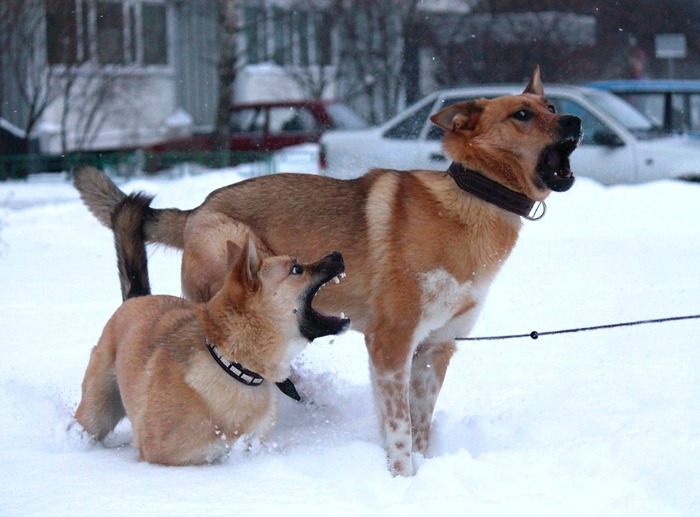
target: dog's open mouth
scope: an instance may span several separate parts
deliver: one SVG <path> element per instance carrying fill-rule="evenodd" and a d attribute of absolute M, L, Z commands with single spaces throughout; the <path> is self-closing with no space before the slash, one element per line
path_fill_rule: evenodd
<path fill-rule="evenodd" d="M 310 341 L 323 336 L 338 334 L 348 329 L 350 323 L 349 319 L 326 314 L 313 308 L 312 301 L 321 288 L 329 282 L 339 282 L 345 275 L 345 269 L 342 255 L 338 252 L 334 252 L 314 264 L 315 271 L 312 282 L 304 295 L 303 308 L 299 316 L 299 323 L 301 334 Z"/>
<path fill-rule="evenodd" d="M 579 139 L 570 137 L 545 148 L 540 155 L 537 170 L 539 176 L 547 188 L 553 191 L 562 192 L 570 189 L 574 182 L 575 178 L 571 169 L 569 157 L 576 147 Z"/>

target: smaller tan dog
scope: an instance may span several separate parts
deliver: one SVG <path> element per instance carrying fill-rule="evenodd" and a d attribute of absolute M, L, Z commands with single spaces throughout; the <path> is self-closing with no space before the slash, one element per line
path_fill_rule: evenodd
<path fill-rule="evenodd" d="M 242 249 L 231 241 L 227 243 L 229 268 L 222 288 L 206 303 L 197 304 L 174 296 L 140 296 L 126 300 L 107 323 L 97 345 L 93 348 L 82 386 L 82 398 L 75 416 L 85 430 L 101 441 L 126 414 L 133 426 L 133 444 L 139 451 L 139 459 L 165 465 L 198 464 L 215 461 L 225 455 L 231 443 L 244 434 L 253 434 L 264 438 L 275 424 L 278 392 L 275 383 L 289 378 L 291 360 L 314 338 L 343 332 L 349 325 L 349 320 L 317 313 L 310 305 L 322 284 L 345 275 L 342 254 L 335 252 L 312 264 L 300 264 L 288 256 L 260 257 L 249 239 Z M 124 259 L 116 242 L 121 268 Z"/>

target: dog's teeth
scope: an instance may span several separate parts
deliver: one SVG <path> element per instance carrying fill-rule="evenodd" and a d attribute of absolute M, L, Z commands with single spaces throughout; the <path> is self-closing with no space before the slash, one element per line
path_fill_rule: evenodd
<path fill-rule="evenodd" d="M 343 312 L 340 313 L 340 318 L 343 319 L 345 319 L 345 313 Z"/>
<path fill-rule="evenodd" d="M 333 278 L 333 282 L 337 284 L 340 283 L 340 278 L 341 277 L 337 276 Z"/>

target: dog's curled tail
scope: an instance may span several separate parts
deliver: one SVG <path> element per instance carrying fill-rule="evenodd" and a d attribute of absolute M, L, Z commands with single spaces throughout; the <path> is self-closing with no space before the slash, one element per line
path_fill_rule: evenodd
<path fill-rule="evenodd" d="M 91 166 L 81 165 L 74 170 L 74 185 L 78 191 L 83 202 L 100 223 L 106 227 L 113 230 L 113 216 L 119 204 L 123 202 L 127 197 L 109 177 L 106 173 Z M 189 212 L 173 208 L 165 209 L 154 209 L 148 205 L 142 227 L 143 236 L 146 242 L 158 243 L 182 249 L 184 245 L 184 229 Z"/>
<path fill-rule="evenodd" d="M 112 230 L 112 216 L 117 205 L 123 201 L 126 196 L 104 172 L 89 166 L 82 165 L 76 168 L 74 172 L 74 185 L 78 191 L 82 200 L 93 215 L 97 218 L 99 222 L 108 228 Z"/>
<path fill-rule="evenodd" d="M 124 195 L 123 199 L 117 203 L 111 216 L 111 226 L 113 231 L 122 296 L 123 300 L 139 296 L 143 296 L 151 294 L 148 272 L 147 254 L 144 233 L 144 224 L 149 216 L 151 202 L 153 198 L 139 192 L 128 195 Z"/>

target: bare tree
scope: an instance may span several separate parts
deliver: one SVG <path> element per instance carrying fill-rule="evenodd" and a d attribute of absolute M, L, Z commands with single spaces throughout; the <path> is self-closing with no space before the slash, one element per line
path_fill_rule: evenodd
<path fill-rule="evenodd" d="M 5 83 L 5 74 L 4 57 L 9 50 L 9 36 L 10 32 L 7 25 L 10 23 L 9 10 L 10 2 L 0 2 L 0 118 L 3 114 L 4 101 L 2 101 L 5 97 L 4 93 Z"/>
<path fill-rule="evenodd" d="M 24 128 L 27 144 L 36 125 L 54 102 L 60 102 L 60 136 L 62 153 L 71 150 L 83 150 L 93 142 L 109 115 L 108 107 L 114 99 L 123 94 L 124 80 L 117 74 L 110 73 L 107 65 L 78 58 L 76 34 L 76 13 L 72 4 L 68 2 L 48 2 L 44 0 L 1 0 L 0 5 L 0 49 L 4 62 L 0 76 L 0 86 L 10 82 L 22 101 L 25 118 Z M 61 38 L 49 41 L 48 30 Z"/>
<path fill-rule="evenodd" d="M 337 74 L 338 68 L 332 65 L 332 33 L 336 27 L 335 18 L 328 8 L 327 2 L 322 0 L 300 0 L 290 4 L 291 39 L 286 44 L 297 48 L 296 63 L 286 63 L 285 68 L 287 75 L 293 79 L 308 98 L 320 99 L 337 80 Z"/>
<path fill-rule="evenodd" d="M 216 7 L 218 34 L 218 57 L 217 64 L 218 86 L 218 101 L 215 126 L 215 148 L 220 151 L 228 151 L 230 138 L 230 110 L 233 97 L 233 90 L 236 77 L 237 65 L 236 39 L 239 31 L 239 0 L 216 0 Z"/>
<path fill-rule="evenodd" d="M 3 81 L 13 81 L 26 110 L 25 137 L 28 141 L 33 130 L 50 104 L 56 99 L 60 92 L 57 86 L 57 72 L 52 68 L 46 66 L 46 50 L 43 0 L 2 0 L 2 13 L 1 17 L 3 37 L 2 48 L 5 60 Z"/>
<path fill-rule="evenodd" d="M 388 0 L 380 2 L 373 0 L 335 0 L 332 8 L 337 20 L 340 42 L 338 68 L 348 96 L 362 96 L 368 106 L 368 117 L 371 123 L 379 123 L 396 113 L 405 85 L 408 68 L 403 64 L 407 52 L 416 52 L 415 39 L 411 39 L 411 45 L 406 46 L 406 30 L 415 27 L 418 0 Z"/>
<path fill-rule="evenodd" d="M 471 13 L 465 18 L 452 38 L 442 38 L 442 46 L 436 49 L 441 63 L 441 84 L 455 84 L 467 82 L 521 81 L 528 76 L 534 63 L 540 64 L 548 82 L 558 81 L 575 82 L 607 77 L 629 76 L 631 60 L 635 52 L 642 51 L 646 57 L 647 76 L 662 75 L 664 63 L 654 59 L 654 37 L 656 33 L 679 32 L 687 35 L 689 48 L 688 57 L 683 64 L 684 73 L 690 77 L 698 77 L 698 55 L 700 30 L 697 23 L 700 7 L 692 0 L 670 0 L 663 2 L 652 0 L 617 0 L 613 2 L 592 3 L 586 0 L 480 0 L 474 3 Z M 595 25 L 588 41 L 581 41 L 582 32 L 590 32 L 576 21 L 576 16 L 590 17 Z M 475 33 L 471 31 L 476 19 L 491 16 L 492 22 Z M 521 23 L 528 14 L 531 20 L 529 28 Z M 516 35 L 519 41 L 507 41 L 503 36 Z"/>
<path fill-rule="evenodd" d="M 115 114 L 111 107 L 124 104 L 129 96 L 129 91 L 138 88 L 138 80 L 134 77 L 126 78 L 119 74 L 111 73 L 106 67 L 90 63 L 80 64 L 68 64 L 59 69 L 58 81 L 61 86 L 59 99 L 62 104 L 60 123 L 61 150 L 63 154 L 70 150 L 79 151 L 88 150 L 99 134 L 107 120 Z"/>
<path fill-rule="evenodd" d="M 333 10 L 338 19 L 340 44 L 338 62 L 339 76 L 349 97 L 360 96 L 367 104 L 369 121 L 374 124 L 381 122 L 392 116 L 397 112 L 406 93 L 412 98 L 417 96 L 418 82 L 418 49 L 422 43 L 422 26 L 419 22 L 418 0 L 388 0 L 381 2 L 370 0 L 335 0 Z"/>
<path fill-rule="evenodd" d="M 336 71 L 332 66 L 317 64 L 318 65 L 300 66 L 296 65 L 292 66 L 285 66 L 286 74 L 293 79 L 308 98 L 315 99 L 322 99 L 329 87 L 336 81 Z"/>

